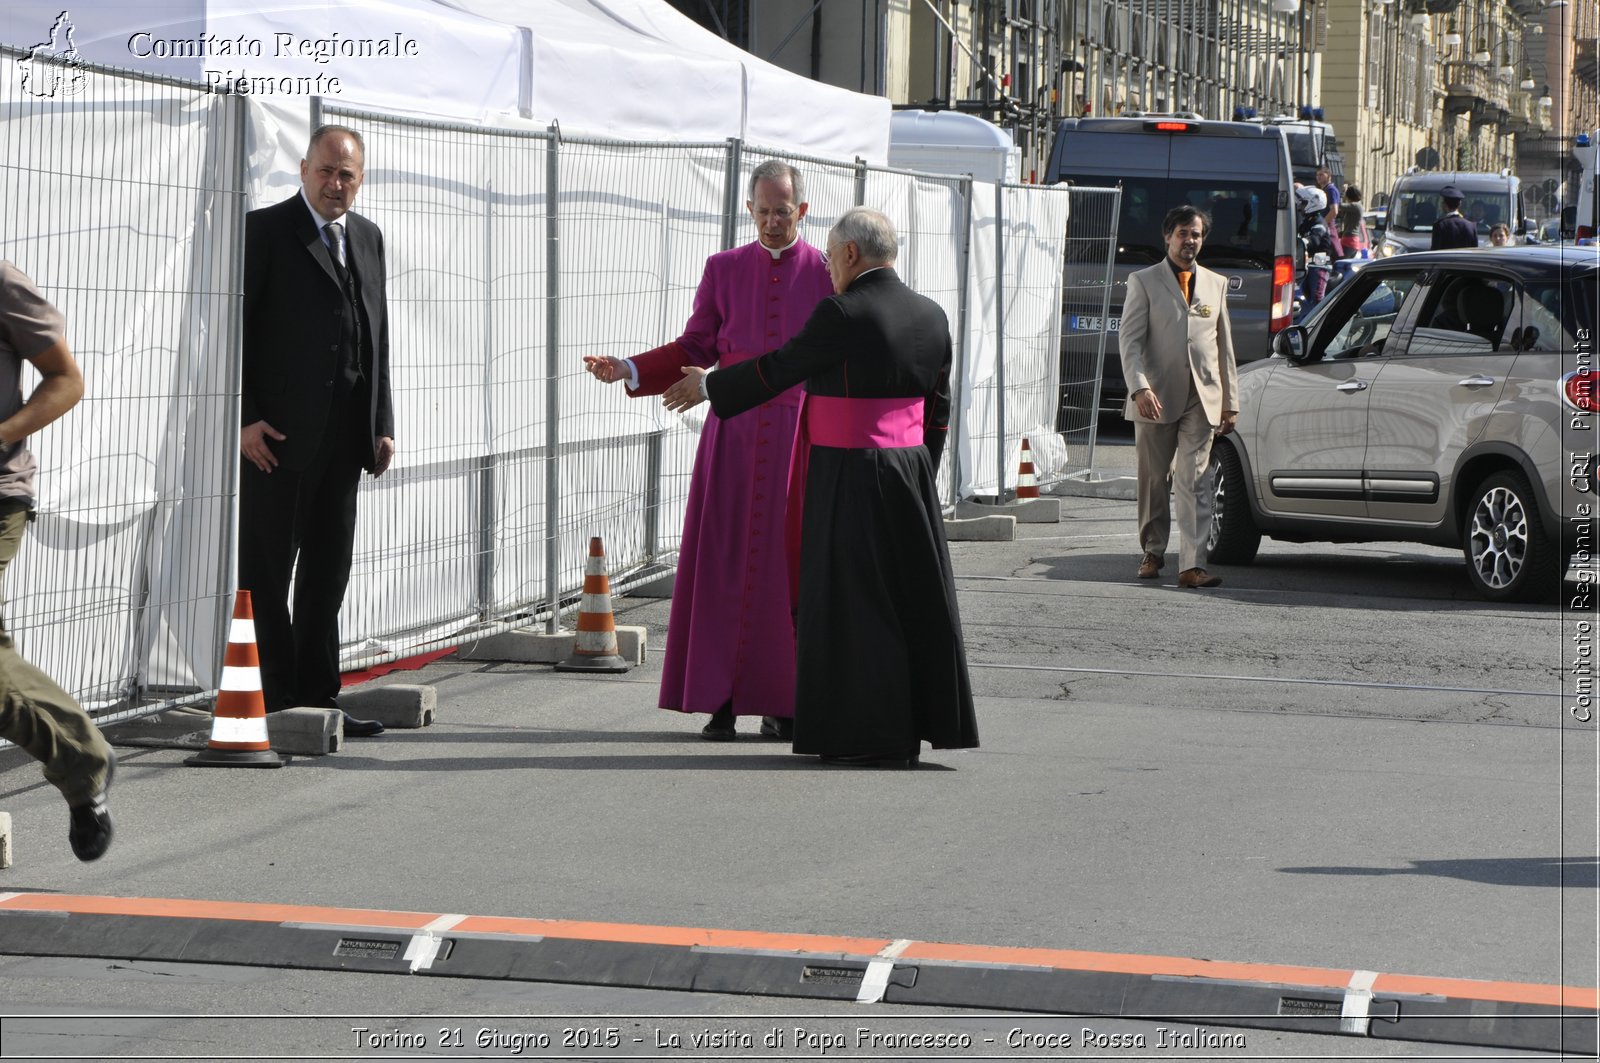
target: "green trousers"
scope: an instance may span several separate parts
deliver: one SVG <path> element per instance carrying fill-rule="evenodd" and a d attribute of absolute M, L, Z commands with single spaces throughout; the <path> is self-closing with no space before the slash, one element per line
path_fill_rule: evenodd
<path fill-rule="evenodd" d="M 111 752 L 108 744 L 80 705 L 39 669 L 20 657 L 0 620 L 0 737 L 13 742 L 43 764 L 43 775 L 73 805 L 87 803 L 104 785 Z M 0 585 L 6 569 L 17 554 L 29 515 L 27 504 L 14 500 L 0 500 Z"/>

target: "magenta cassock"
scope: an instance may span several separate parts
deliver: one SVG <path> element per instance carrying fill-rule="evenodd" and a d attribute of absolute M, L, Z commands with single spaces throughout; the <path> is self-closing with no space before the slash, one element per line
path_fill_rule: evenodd
<path fill-rule="evenodd" d="M 787 483 L 801 393 L 791 388 L 742 418 L 726 422 L 707 409 L 692 475 L 668 629 L 658 704 L 663 708 L 711 714 L 731 699 L 735 715 L 793 716 L 795 689 L 794 633 L 784 536 Z M 674 342 L 635 357 L 641 385 L 632 395 L 658 395 L 681 377 L 681 366 L 727 367 L 780 347 L 797 333 L 821 300 L 832 294 L 832 285 L 820 253 L 802 239 L 775 259 L 758 241 L 708 258 L 685 332 Z"/>

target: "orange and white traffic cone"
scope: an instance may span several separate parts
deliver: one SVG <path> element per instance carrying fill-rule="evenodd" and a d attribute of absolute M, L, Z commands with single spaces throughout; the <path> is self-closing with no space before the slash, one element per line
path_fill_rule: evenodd
<path fill-rule="evenodd" d="M 1019 499 L 1039 498 L 1040 494 L 1035 476 L 1035 472 L 1028 439 L 1024 437 L 1021 444 L 1021 452 L 1015 497 Z"/>
<path fill-rule="evenodd" d="M 237 593 L 217 701 L 214 709 L 212 733 L 206 750 L 184 761 L 190 766 L 228 766 L 274 768 L 283 766 L 284 760 L 270 748 L 250 592 L 241 589 Z"/>
<path fill-rule="evenodd" d="M 572 655 L 555 665 L 555 671 L 570 671 L 616 673 L 629 671 L 632 665 L 619 655 L 608 577 L 605 567 L 603 543 L 601 537 L 591 537 L 582 597 L 578 614 L 576 638 Z"/>

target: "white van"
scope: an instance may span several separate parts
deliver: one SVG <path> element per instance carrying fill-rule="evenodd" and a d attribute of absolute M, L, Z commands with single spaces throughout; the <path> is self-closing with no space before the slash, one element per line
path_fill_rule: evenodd
<path fill-rule="evenodd" d="M 1396 180 L 1388 205 L 1384 236 L 1373 255 L 1382 258 L 1410 252 L 1431 250 L 1433 224 L 1445 213 L 1440 198 L 1440 190 L 1453 184 L 1463 195 L 1462 213 L 1477 224 L 1479 246 L 1489 246 L 1489 228 L 1496 223 L 1506 223 L 1517 236 L 1535 232 L 1536 223 L 1526 217 L 1519 178 L 1503 169 L 1498 173 L 1435 171 L 1407 173 Z"/>

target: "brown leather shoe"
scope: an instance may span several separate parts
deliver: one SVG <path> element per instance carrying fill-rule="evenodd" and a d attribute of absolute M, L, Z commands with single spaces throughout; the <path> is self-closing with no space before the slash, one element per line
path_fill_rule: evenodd
<path fill-rule="evenodd" d="M 1147 552 L 1143 556 L 1137 574 L 1139 579 L 1152 579 L 1158 576 L 1163 563 L 1163 558 L 1156 554 Z"/>
<path fill-rule="evenodd" d="M 1202 568 L 1196 567 L 1184 571 L 1179 574 L 1177 580 L 1178 586 L 1182 588 L 1207 588 L 1221 585 L 1222 581 L 1220 577 L 1211 575 Z"/>

